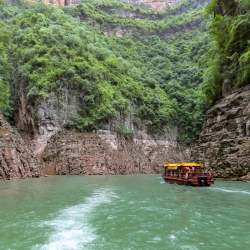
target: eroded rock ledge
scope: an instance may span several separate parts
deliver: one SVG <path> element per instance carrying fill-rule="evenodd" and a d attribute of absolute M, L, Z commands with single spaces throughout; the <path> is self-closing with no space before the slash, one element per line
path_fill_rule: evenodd
<path fill-rule="evenodd" d="M 203 129 L 197 145 L 192 153 L 192 157 L 195 161 L 202 162 L 206 168 L 211 168 L 215 171 L 215 176 L 222 178 L 229 178 L 235 180 L 240 180 L 240 177 L 250 172 L 250 85 L 249 85 L 228 96 L 223 99 L 207 112 L 203 126 Z"/>
<path fill-rule="evenodd" d="M 42 157 L 44 167 L 43 171 L 47 174 L 55 174 L 64 175 L 68 174 L 72 175 L 80 175 L 84 174 L 88 175 L 103 174 L 137 174 L 160 173 L 162 170 L 162 165 L 164 162 L 181 161 L 189 158 L 190 152 L 187 148 L 175 145 L 166 145 L 162 141 L 135 139 L 128 140 L 110 131 L 102 130 L 97 131 L 97 133 L 82 133 L 64 130 L 60 130 L 53 135 L 48 142 Z"/>
<path fill-rule="evenodd" d="M 24 178 L 39 177 L 40 173 L 38 164 L 37 159 L 28 148 L 23 140 L 17 130 L 12 128 L 4 119 L 0 111 L 0 180 L 10 180 Z"/>
<path fill-rule="evenodd" d="M 138 132 L 137 136 L 132 139 L 126 139 L 115 132 L 108 130 L 98 130 L 94 133 L 82 133 L 64 129 L 60 127 L 54 126 L 44 134 L 40 134 L 30 137 L 27 132 L 22 131 L 22 136 L 4 120 L 2 114 L 0 114 L 0 180 L 12 180 L 16 179 L 38 177 L 47 175 L 85 175 L 108 174 L 139 174 L 160 173 L 164 162 L 176 162 L 188 160 L 190 156 L 190 148 L 185 145 L 179 145 L 170 135 L 160 138 L 154 138 L 142 132 Z M 45 126 L 48 121 L 45 119 Z"/>

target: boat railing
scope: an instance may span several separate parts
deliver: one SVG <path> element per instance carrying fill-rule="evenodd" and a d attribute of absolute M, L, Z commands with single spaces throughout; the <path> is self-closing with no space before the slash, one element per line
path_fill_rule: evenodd
<path fill-rule="evenodd" d="M 192 173 L 188 173 L 188 178 L 191 178 L 196 176 L 197 177 L 204 177 L 213 178 L 213 174 L 208 172 L 198 172 L 200 173 L 194 172 L 195 173 L 190 172 Z M 181 178 L 184 179 L 186 178 L 186 172 L 181 172 Z"/>
<path fill-rule="evenodd" d="M 194 177 L 207 177 L 210 178 L 208 179 L 213 178 L 213 174 L 208 172 L 193 172 L 195 173 L 190 172 L 189 174 L 188 172 L 188 177 L 187 177 L 188 179 Z M 171 178 L 175 177 L 183 179 L 186 179 L 186 172 L 181 172 L 180 175 L 177 173 L 170 173 L 167 175 L 165 176 L 168 177 L 173 177 Z"/>

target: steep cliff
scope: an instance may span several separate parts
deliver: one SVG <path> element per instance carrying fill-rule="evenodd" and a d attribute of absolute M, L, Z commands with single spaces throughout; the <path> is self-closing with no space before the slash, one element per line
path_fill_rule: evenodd
<path fill-rule="evenodd" d="M 238 179 L 242 176 L 250 172 L 250 112 L 249 114 L 250 106 L 250 85 L 238 90 L 232 94 L 226 97 L 221 100 L 207 112 L 202 132 L 200 136 L 199 141 L 192 153 L 192 158 L 196 161 L 204 163 L 205 168 L 214 170 L 216 177 L 229 178 L 233 178 Z"/>
<path fill-rule="evenodd" d="M 181 145 L 176 142 L 176 131 L 172 130 L 168 136 L 155 137 L 148 135 L 142 131 L 137 131 L 137 135 L 132 139 L 127 139 L 115 132 L 108 130 L 98 130 L 92 133 L 83 133 L 64 129 L 60 124 L 61 120 L 59 116 L 52 116 L 59 112 L 44 102 L 37 111 L 41 114 L 34 134 L 33 126 L 26 126 L 26 131 L 20 124 L 33 124 L 34 120 L 31 116 L 27 115 L 27 105 L 20 105 L 19 109 L 20 119 L 18 123 L 20 128 L 22 128 L 22 136 L 5 121 L 0 113 L 0 180 L 8 180 L 44 176 L 44 174 L 53 175 L 55 174 L 62 175 L 68 174 L 73 175 L 79 175 L 86 174 L 90 175 L 101 174 L 136 174 L 161 173 L 163 162 L 172 162 L 189 160 L 190 154 L 190 148 L 185 145 Z M 22 103 L 24 104 L 26 100 L 22 99 Z"/>
<path fill-rule="evenodd" d="M 172 7 L 179 2 L 181 1 L 179 0 L 124 0 L 122 1 L 130 4 L 134 4 L 138 5 L 138 4 L 147 6 L 148 8 L 148 9 L 156 11 L 161 11 L 165 9 L 167 7 Z"/>
<path fill-rule="evenodd" d="M 149 30 L 162 33 L 161 25 L 174 25 L 170 19 L 169 23 L 161 22 L 158 26 L 149 20 L 152 16 L 157 23 L 158 14 L 137 8 L 140 15 L 146 14 L 145 20 L 133 18 L 125 18 L 119 16 L 132 14 L 121 9 L 125 4 L 119 3 L 118 7 L 96 4 L 102 9 L 110 8 L 103 14 L 93 10 L 93 3 L 88 2 L 87 4 L 61 10 L 50 5 L 32 4 L 29 11 L 12 18 L 13 26 L 11 44 L 8 51 L 8 58 L 12 67 L 10 83 L 11 100 L 13 111 L 13 120 L 23 139 L 23 146 L 30 152 L 30 156 L 36 164 L 36 169 L 48 174 L 114 174 L 159 173 L 163 163 L 189 160 L 190 146 L 184 143 L 190 143 L 198 133 L 203 115 L 203 98 L 197 89 L 200 81 L 195 72 L 199 72 L 196 63 L 189 63 L 190 58 L 201 53 L 200 48 L 206 49 L 206 38 L 196 31 L 184 34 L 181 41 L 170 45 L 156 36 L 149 35 L 148 39 L 107 37 L 98 28 L 90 15 L 89 22 L 84 21 L 88 9 L 97 12 L 96 23 L 107 23 L 108 27 L 113 27 L 114 15 L 118 24 L 123 23 L 125 27 L 133 26 L 147 35 Z M 187 13 L 185 20 L 177 17 L 182 28 L 195 12 L 200 19 L 200 10 Z M 185 45 L 182 41 L 191 36 L 192 41 Z M 129 6 L 128 10 L 133 9 L 133 13 L 137 12 L 136 8 Z M 192 47 L 187 54 L 186 45 L 188 48 L 191 42 Z M 32 169 L 30 176 L 38 175 Z M 17 161 L 12 163 L 19 169 Z M 185 61 L 185 66 L 178 63 Z M 14 178 L 21 178 L 20 173 Z M 183 144 L 176 142 L 182 140 Z M 79 15 L 78 20 L 74 15 Z M 193 115 L 198 118 L 193 120 Z"/>
<path fill-rule="evenodd" d="M 212 46 L 209 52 L 205 55 L 205 59 L 207 66 L 203 76 L 203 89 L 207 97 L 214 105 L 207 113 L 200 138 L 199 143 L 193 151 L 192 156 L 195 160 L 203 162 L 206 168 L 211 168 L 215 171 L 215 175 L 219 177 L 245 180 L 249 179 L 250 174 L 246 174 L 250 171 L 250 141 L 249 137 L 250 133 L 250 115 L 249 111 L 250 105 L 250 89 L 249 82 L 250 76 L 249 59 L 249 42 L 250 7 L 248 1 L 231 1 L 222 0 L 218 1 L 211 1 L 208 5 L 206 11 L 207 16 L 213 14 L 214 17 L 209 28 L 210 38 L 215 46 Z M 240 178 L 243 174 L 244 177 Z"/>
<path fill-rule="evenodd" d="M 70 6 L 75 5 L 81 2 L 84 2 L 84 0 L 41 0 L 46 4 L 51 4 L 58 7 L 65 6 Z M 39 2 L 39 0 L 32 0 L 32 2 Z"/>
<path fill-rule="evenodd" d="M 0 117 L 0 180 L 8 180 L 44 176 L 45 174 L 52 175 L 63 175 L 67 174 L 74 175 L 117 174 L 137 174 L 160 173 L 164 162 L 176 162 L 189 160 L 190 154 L 190 147 L 186 145 L 177 143 L 176 138 L 178 134 L 175 127 L 172 129 L 168 128 L 168 134 L 160 136 L 156 135 L 149 135 L 144 131 L 140 131 L 133 127 L 132 120 L 128 119 L 126 123 L 127 128 L 134 129 L 135 134 L 133 138 L 126 138 L 118 133 L 110 130 L 114 126 L 111 124 L 106 124 L 106 129 L 100 129 L 91 133 L 85 133 L 64 129 L 63 126 L 68 114 L 76 107 L 77 103 L 74 98 L 73 92 L 62 92 L 62 95 L 53 98 L 53 93 L 49 99 L 45 99 L 38 104 L 35 108 L 30 106 L 23 95 L 20 95 L 19 114 L 17 125 L 21 135 L 5 121 L 1 114 Z M 38 117 L 34 118 L 36 108 Z M 58 103 L 63 97 L 65 102 Z M 66 100 L 75 100 L 67 103 Z"/>
<path fill-rule="evenodd" d="M 99 129 L 90 133 L 83 133 L 65 129 L 64 124 L 67 117 L 79 104 L 75 101 L 68 102 L 65 100 L 74 100 L 74 92 L 63 92 L 61 96 L 54 96 L 54 98 L 44 99 L 36 108 L 38 114 L 37 123 L 37 132 L 35 136 L 29 137 L 24 137 L 24 139 L 40 163 L 41 172 L 49 175 L 58 174 L 124 174 L 160 173 L 164 162 L 176 162 L 188 160 L 190 157 L 190 146 L 179 144 L 177 140 L 178 131 L 174 128 L 166 128 L 169 132 L 164 135 L 149 135 L 144 131 L 138 130 L 133 125 L 133 120 L 128 117 L 125 125 L 127 129 L 135 132 L 133 138 L 126 138 L 113 130 L 116 121 L 111 122 L 103 125 L 103 129 Z M 19 114 L 25 113 L 25 111 L 20 111 L 23 107 L 21 104 Z M 28 129 L 23 134 L 30 134 Z M 26 118 L 22 116 L 22 123 Z"/>
<path fill-rule="evenodd" d="M 40 176 L 39 166 L 36 158 L 28 148 L 20 135 L 17 130 L 12 128 L 5 120 L 0 111 L 0 181 L 5 180 L 10 180 L 23 178 L 38 177 Z"/>
<path fill-rule="evenodd" d="M 58 175 L 74 174 L 78 175 L 85 174 L 89 175 L 98 174 L 137 174 L 160 173 L 162 169 L 162 163 L 170 161 L 179 161 L 188 159 L 189 155 L 189 150 L 184 147 L 178 146 L 174 143 L 170 143 L 162 140 L 146 140 L 140 139 L 128 140 L 110 131 L 104 130 L 100 130 L 95 133 L 82 133 L 71 131 L 60 130 L 49 140 L 41 159 L 44 165 L 43 171 L 47 174 L 60 174 Z"/>
<path fill-rule="evenodd" d="M 143 5 L 147 7 L 148 7 L 148 9 L 156 11 L 161 11 L 167 7 L 172 7 L 179 2 L 181 1 L 179 0 L 119 0 L 122 2 L 128 3 L 134 5 Z M 43 0 L 43 2 L 47 4 L 51 4 L 59 7 L 62 6 L 70 6 L 75 5 L 81 2 L 84 2 L 84 0 Z M 40 2 L 37 0 L 33 0 L 33 2 Z"/>

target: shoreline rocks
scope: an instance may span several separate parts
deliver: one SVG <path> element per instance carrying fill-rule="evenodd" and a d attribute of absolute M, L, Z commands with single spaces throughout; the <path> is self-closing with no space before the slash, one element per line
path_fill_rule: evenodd
<path fill-rule="evenodd" d="M 250 171 L 247 175 L 240 177 L 240 180 L 244 182 L 250 182 Z"/>

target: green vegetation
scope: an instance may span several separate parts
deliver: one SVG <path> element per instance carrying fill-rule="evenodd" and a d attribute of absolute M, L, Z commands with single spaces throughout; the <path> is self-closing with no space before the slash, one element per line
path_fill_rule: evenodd
<path fill-rule="evenodd" d="M 59 96 L 63 89 L 74 90 L 76 97 L 80 100 L 81 106 L 69 118 L 65 126 L 83 131 L 91 131 L 100 125 L 115 120 L 117 125 L 114 129 L 129 139 L 133 133 L 126 130 L 124 123 L 128 116 L 132 114 L 134 124 L 139 128 L 146 126 L 149 132 L 156 133 L 164 133 L 164 126 L 178 126 L 180 132 L 179 137 L 180 141 L 190 142 L 196 139 L 201 129 L 204 113 L 208 105 L 201 90 L 203 54 L 209 49 L 208 38 L 205 32 L 206 23 L 201 16 L 203 8 L 199 7 L 193 10 L 188 8 L 194 1 L 183 1 L 177 8 L 159 13 L 113 1 L 97 2 L 85 2 L 77 6 L 60 9 L 40 3 L 36 4 L 29 4 L 22 2 L 14 6 L 3 6 L 1 14 L 3 29 L 8 30 L 9 34 L 4 32 L 6 38 L 0 37 L 1 45 L 0 56 L 8 60 L 0 70 L 3 81 L 7 89 L 3 92 L 5 100 L 0 100 L 1 110 L 7 109 L 8 103 L 8 90 L 7 79 L 10 85 L 11 97 L 11 108 L 15 108 L 20 90 L 25 93 L 30 104 L 38 103 L 43 98 L 48 98 L 52 92 Z M 121 37 L 111 35 L 115 33 L 117 29 L 122 33 Z M 178 7 L 188 11 L 178 14 Z M 4 39 L 9 39 L 9 47 Z M 105 37 L 104 32 L 110 35 Z M 126 18 L 120 15 L 128 15 Z"/>
<path fill-rule="evenodd" d="M 3 23 L 0 19 L 0 111 L 4 111 L 8 108 L 9 104 L 9 86 L 8 82 L 9 76 L 9 66 L 7 61 L 7 57 L 5 52 L 5 48 L 8 43 L 9 39 L 9 35 L 10 35 L 6 28 L 4 22 Z M 4 5 L 4 1 L 0 0 L 0 8 Z"/>
<path fill-rule="evenodd" d="M 221 98 L 222 94 L 222 88 L 226 89 L 229 88 L 236 88 L 249 84 L 250 76 L 250 45 L 249 47 L 250 35 L 249 29 L 250 23 L 250 0 L 236 0 L 232 1 L 220 0 L 212 0 L 208 5 L 206 9 L 206 16 L 213 14 L 214 17 L 209 30 L 212 40 L 211 49 L 206 53 L 207 69 L 204 73 L 204 85 L 203 89 L 209 100 L 215 101 Z"/>
<path fill-rule="evenodd" d="M 77 7 L 70 7 L 65 9 L 66 12 L 75 16 L 79 16 L 81 20 L 89 22 L 91 26 L 102 27 L 100 29 L 109 31 L 118 27 L 122 29 L 130 30 L 134 38 L 138 38 L 142 36 L 148 37 L 152 35 L 156 35 L 164 39 L 170 32 L 170 34 L 187 29 L 192 29 L 200 25 L 203 20 L 202 15 L 203 9 L 201 6 L 195 9 L 191 9 L 186 13 L 181 13 L 177 15 L 172 15 L 170 14 L 175 13 L 176 9 L 171 10 L 169 9 L 162 13 L 149 11 L 144 9 L 138 8 L 113 0 L 98 2 L 88 1 L 78 5 Z M 183 1 L 190 5 L 193 1 Z"/>

